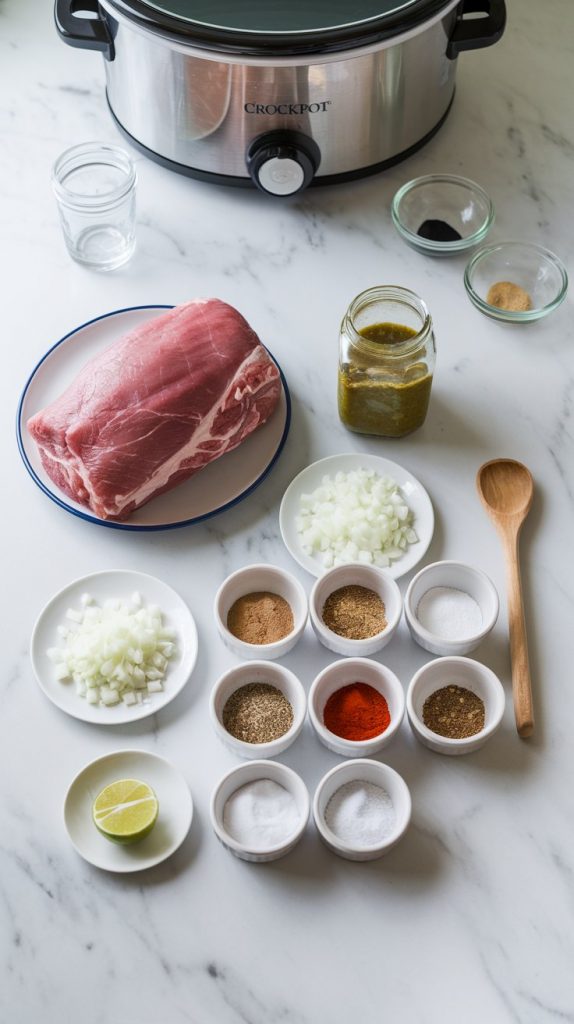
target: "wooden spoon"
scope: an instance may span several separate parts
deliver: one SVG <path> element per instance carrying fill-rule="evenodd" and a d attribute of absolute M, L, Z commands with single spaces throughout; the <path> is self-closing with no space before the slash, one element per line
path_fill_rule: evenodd
<path fill-rule="evenodd" d="M 534 721 L 529 663 L 521 584 L 518 545 L 520 531 L 532 504 L 534 489 L 534 483 L 530 472 L 522 463 L 508 459 L 497 459 L 483 464 L 478 471 L 476 481 L 481 501 L 493 522 L 502 541 L 505 556 L 507 579 L 509 629 L 514 703 L 517 731 L 521 737 L 531 736 L 534 728 Z"/>

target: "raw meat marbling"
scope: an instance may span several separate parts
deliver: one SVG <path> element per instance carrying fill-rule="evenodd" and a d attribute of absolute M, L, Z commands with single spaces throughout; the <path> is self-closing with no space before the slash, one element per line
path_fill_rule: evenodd
<path fill-rule="evenodd" d="M 191 301 L 137 327 L 87 363 L 67 390 L 56 400 L 29 420 L 27 426 L 38 447 L 44 468 L 58 488 L 103 519 L 123 519 L 153 497 L 177 485 L 218 457 L 236 447 L 271 415 L 280 397 L 280 372 L 245 319 L 234 308 L 217 299 Z"/>

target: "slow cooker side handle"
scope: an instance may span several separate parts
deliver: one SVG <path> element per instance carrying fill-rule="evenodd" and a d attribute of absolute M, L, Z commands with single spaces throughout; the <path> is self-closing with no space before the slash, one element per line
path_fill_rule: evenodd
<path fill-rule="evenodd" d="M 54 14 L 57 31 L 63 41 L 70 46 L 101 51 L 106 60 L 114 60 L 114 45 L 111 33 L 97 0 L 55 0 Z M 78 11 L 93 13 L 95 18 L 76 17 Z"/>
<path fill-rule="evenodd" d="M 504 32 L 506 21 L 506 11 L 505 0 L 463 0 L 457 12 L 457 18 L 454 29 L 448 43 L 446 53 L 447 58 L 454 59 L 463 51 L 486 47 L 498 42 Z M 480 13 L 487 16 L 477 19 L 466 18 L 466 15 Z"/>

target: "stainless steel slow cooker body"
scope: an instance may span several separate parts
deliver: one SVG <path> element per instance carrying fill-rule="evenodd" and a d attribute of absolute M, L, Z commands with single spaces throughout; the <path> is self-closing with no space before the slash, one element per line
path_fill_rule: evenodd
<path fill-rule="evenodd" d="M 248 43 L 239 36 L 216 45 L 187 28 L 185 35 L 142 14 L 143 3 L 132 4 L 129 0 L 56 0 L 56 23 L 61 36 L 70 44 L 100 50 L 104 53 L 108 104 L 119 127 L 146 155 L 182 173 L 227 184 L 255 185 L 274 195 L 291 194 L 312 183 L 327 184 L 373 173 L 405 157 L 430 139 L 448 114 L 454 93 L 457 56 L 460 50 L 488 45 L 502 36 L 505 20 L 504 0 L 449 0 L 422 22 L 357 46 L 352 33 L 319 49 L 320 43 L 285 54 L 286 47 Z M 74 7 L 92 11 L 95 17 L 87 21 L 75 16 Z M 466 19 L 467 12 L 483 11 L 481 19 Z"/>

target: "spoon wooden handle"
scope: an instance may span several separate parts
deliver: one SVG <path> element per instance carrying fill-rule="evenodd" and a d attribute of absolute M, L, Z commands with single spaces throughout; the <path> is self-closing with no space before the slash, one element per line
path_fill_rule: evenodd
<path fill-rule="evenodd" d="M 532 734 L 534 727 L 534 717 L 528 652 L 522 594 L 520 567 L 518 553 L 518 532 L 511 534 L 506 532 L 503 537 L 507 576 L 508 606 L 508 617 L 514 706 L 517 731 L 521 737 L 527 737 Z"/>

